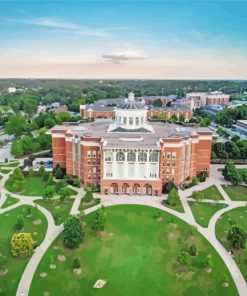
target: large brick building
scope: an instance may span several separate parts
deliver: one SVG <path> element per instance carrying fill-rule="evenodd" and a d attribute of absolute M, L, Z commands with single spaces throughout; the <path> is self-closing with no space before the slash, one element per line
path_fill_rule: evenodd
<path fill-rule="evenodd" d="M 66 169 L 67 174 L 79 176 L 85 185 L 98 184 L 101 189 L 101 194 L 129 194 L 162 195 L 162 186 L 172 179 L 177 186 L 188 178 L 192 178 L 202 171 L 210 172 L 210 161 L 212 132 L 206 128 L 186 128 L 172 124 L 157 122 L 150 124 L 148 120 L 148 111 L 140 104 L 135 101 L 134 96 L 131 92 L 129 98 L 124 100 L 121 105 L 114 109 L 114 118 L 106 121 L 82 123 L 68 123 L 51 128 L 53 155 L 53 165 L 60 164 L 61 167 Z"/>

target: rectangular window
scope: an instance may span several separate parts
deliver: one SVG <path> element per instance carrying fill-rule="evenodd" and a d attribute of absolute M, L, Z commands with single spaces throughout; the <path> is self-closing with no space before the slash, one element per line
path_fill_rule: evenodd
<path fill-rule="evenodd" d="M 131 117 L 129 117 L 129 125 L 133 125 L 133 118 Z"/>
<path fill-rule="evenodd" d="M 166 174 L 169 174 L 169 169 L 166 169 Z"/>
<path fill-rule="evenodd" d="M 172 152 L 172 159 L 176 159 L 176 152 Z"/>
<path fill-rule="evenodd" d="M 125 117 L 123 117 L 123 123 L 125 126 L 127 122 L 127 118 Z"/>
<path fill-rule="evenodd" d="M 88 173 L 91 173 L 91 168 L 88 168 Z"/>
<path fill-rule="evenodd" d="M 89 161 L 88 159 L 88 165 L 92 164 L 91 163 L 90 159 Z"/>
<path fill-rule="evenodd" d="M 141 122 L 142 126 L 144 122 L 143 120 L 143 117 L 141 117 Z"/>
<path fill-rule="evenodd" d="M 92 157 L 95 158 L 96 158 L 96 154 L 97 152 L 96 151 L 92 151 Z"/>
<path fill-rule="evenodd" d="M 150 164 L 150 177 L 152 178 L 156 178 L 156 164 L 152 164 L 154 163 Z"/>
<path fill-rule="evenodd" d="M 117 167 L 118 175 L 119 178 L 123 178 L 123 163 L 117 163 Z"/>
<path fill-rule="evenodd" d="M 176 170 L 172 169 L 172 175 L 174 175 L 175 171 Z"/>
<path fill-rule="evenodd" d="M 106 163 L 105 169 L 105 173 L 106 177 L 112 177 L 112 164 L 110 163 Z"/>
<path fill-rule="evenodd" d="M 91 151 L 87 151 L 87 157 L 90 158 L 91 158 Z"/>
<path fill-rule="evenodd" d="M 171 153 L 169 151 L 167 154 L 167 158 L 170 159 L 171 157 Z"/>
<path fill-rule="evenodd" d="M 128 166 L 128 176 L 129 178 L 133 178 L 134 176 L 134 163 L 129 163 Z"/>
<path fill-rule="evenodd" d="M 93 167 L 93 173 L 96 173 L 96 167 Z"/>
<path fill-rule="evenodd" d="M 139 117 L 136 117 L 136 124 L 138 127 L 139 123 Z"/>
<path fill-rule="evenodd" d="M 171 163 L 167 162 L 167 166 L 170 166 L 170 164 Z"/>
<path fill-rule="evenodd" d="M 139 176 L 140 178 L 144 178 L 145 176 L 145 163 L 140 163 L 139 166 Z"/>

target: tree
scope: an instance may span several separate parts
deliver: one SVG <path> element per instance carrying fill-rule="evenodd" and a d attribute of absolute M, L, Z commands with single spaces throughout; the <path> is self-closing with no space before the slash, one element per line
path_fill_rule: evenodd
<path fill-rule="evenodd" d="M 199 183 L 199 179 L 196 177 L 195 176 L 192 180 L 192 184 L 195 185 L 197 185 Z"/>
<path fill-rule="evenodd" d="M 44 126 L 48 128 L 51 128 L 56 125 L 56 123 L 54 119 L 49 117 L 45 119 L 44 122 Z"/>
<path fill-rule="evenodd" d="M 185 251 L 181 251 L 179 256 L 177 258 L 177 262 L 181 265 L 188 265 L 189 263 L 189 253 Z"/>
<path fill-rule="evenodd" d="M 231 182 L 234 185 L 238 185 L 242 183 L 243 181 L 241 174 L 238 171 L 233 163 L 229 161 L 230 162 L 227 162 L 224 169 L 223 168 L 222 174 L 226 180 Z"/>
<path fill-rule="evenodd" d="M 16 157 L 20 157 L 24 155 L 23 145 L 22 145 L 21 141 L 14 140 L 11 145 L 11 154 L 12 154 Z"/>
<path fill-rule="evenodd" d="M 246 243 L 247 235 L 245 231 L 242 227 L 237 226 L 233 226 L 228 232 L 227 239 L 231 244 L 233 248 L 237 249 L 244 248 Z"/>
<path fill-rule="evenodd" d="M 180 203 L 180 199 L 177 191 L 174 187 L 169 193 L 168 195 L 167 204 L 171 206 L 175 206 L 179 204 Z"/>
<path fill-rule="evenodd" d="M 22 216 L 19 216 L 17 219 L 16 224 L 15 222 L 14 228 L 17 232 L 18 231 L 22 229 L 23 229 L 24 225 L 24 221 Z"/>
<path fill-rule="evenodd" d="M 13 173 L 12 178 L 14 181 L 22 181 L 24 180 L 24 176 L 20 168 L 19 167 L 15 169 Z"/>
<path fill-rule="evenodd" d="M 40 147 L 39 143 L 36 141 L 34 141 L 34 138 L 26 135 L 22 137 L 20 141 L 21 141 L 23 147 L 24 153 L 24 154 L 28 154 L 38 151 Z"/>
<path fill-rule="evenodd" d="M 29 170 L 29 177 L 34 177 L 34 172 L 32 167 L 30 167 Z"/>
<path fill-rule="evenodd" d="M 34 242 L 32 238 L 31 233 L 16 233 L 18 234 L 14 234 L 11 239 L 12 253 L 14 257 L 19 256 L 21 256 L 30 255 L 33 249 Z"/>
<path fill-rule="evenodd" d="M 69 188 L 67 187 L 63 187 L 60 192 L 60 201 L 64 201 L 64 200 L 69 198 L 71 196 L 71 192 Z"/>
<path fill-rule="evenodd" d="M 68 217 L 64 224 L 64 244 L 66 248 L 73 249 L 78 248 L 81 242 L 82 243 L 83 242 L 84 234 L 79 218 L 78 218 L 74 216 L 69 216 L 71 217 Z"/>
<path fill-rule="evenodd" d="M 37 114 L 37 101 L 35 99 L 31 98 L 25 98 L 24 103 L 24 104 L 23 108 L 24 112 L 28 114 L 28 118 L 32 118 L 30 117 L 35 114 L 36 112 Z"/>
<path fill-rule="evenodd" d="M 172 182 L 171 180 L 167 182 L 163 188 L 163 192 L 165 193 L 169 193 L 172 189 L 173 188 L 176 186 L 174 185 L 173 180 Z"/>
<path fill-rule="evenodd" d="M 196 256 L 198 252 L 196 247 L 194 244 L 189 247 L 189 251 L 188 251 L 191 256 Z"/>
<path fill-rule="evenodd" d="M 80 187 L 81 186 L 81 182 L 79 178 L 80 177 L 75 177 L 73 181 L 73 185 L 76 187 Z"/>
<path fill-rule="evenodd" d="M 64 174 L 63 173 L 61 169 L 59 164 L 56 164 L 55 168 L 53 169 L 53 173 L 56 179 L 62 179 Z"/>
<path fill-rule="evenodd" d="M 52 186 L 54 183 L 54 181 L 52 173 L 50 173 L 48 179 L 47 184 L 48 186 Z"/>
<path fill-rule="evenodd" d="M 92 190 L 86 190 L 86 192 L 83 198 L 83 199 L 85 202 L 89 202 L 92 201 L 93 197 L 93 195 L 91 191 Z"/>
<path fill-rule="evenodd" d="M 39 170 L 39 174 L 42 178 L 43 176 L 46 172 L 44 167 L 42 166 L 40 166 Z"/>
<path fill-rule="evenodd" d="M 76 258 L 73 258 L 73 262 L 72 267 L 73 269 L 77 269 L 81 267 L 81 263 L 79 258 L 78 257 L 74 257 Z"/>
<path fill-rule="evenodd" d="M 23 132 L 27 130 L 28 127 L 26 119 L 23 116 L 19 115 L 11 115 L 5 125 L 5 133 L 12 135 L 12 134 L 17 137 L 21 136 Z"/>
<path fill-rule="evenodd" d="M 197 179 L 198 178 L 200 182 L 205 182 L 207 177 L 208 177 L 208 173 L 206 171 L 202 171 L 197 175 Z"/>
<path fill-rule="evenodd" d="M 204 198 L 204 193 L 200 191 L 193 191 L 192 195 L 192 199 L 193 198 L 198 202 L 202 201 Z"/>
<path fill-rule="evenodd" d="M 44 199 L 48 199 L 52 198 L 55 194 L 55 191 L 54 186 L 47 186 L 45 189 L 45 191 L 43 197 Z"/>
<path fill-rule="evenodd" d="M 96 232 L 101 231 L 103 231 L 105 227 L 105 223 L 107 216 L 105 209 L 102 205 L 97 211 L 96 213 L 96 217 L 92 225 L 92 229 Z"/>
<path fill-rule="evenodd" d="M 213 267 L 213 262 L 212 257 L 211 255 L 207 255 L 203 263 L 202 264 L 203 268 L 210 269 L 214 268 Z"/>

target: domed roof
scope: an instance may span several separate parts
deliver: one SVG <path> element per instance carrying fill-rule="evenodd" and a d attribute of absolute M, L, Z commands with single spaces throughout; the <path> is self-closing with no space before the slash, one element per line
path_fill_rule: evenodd
<path fill-rule="evenodd" d="M 133 94 L 132 92 L 128 94 L 128 98 L 124 100 L 125 101 L 121 104 L 120 104 L 118 108 L 121 109 L 143 109 L 143 107 L 140 103 L 136 102 L 134 96 L 134 92 Z"/>

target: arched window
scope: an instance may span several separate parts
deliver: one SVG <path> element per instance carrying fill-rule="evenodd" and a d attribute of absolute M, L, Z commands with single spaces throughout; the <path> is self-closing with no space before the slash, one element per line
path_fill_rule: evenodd
<path fill-rule="evenodd" d="M 124 161 L 125 160 L 125 156 L 123 152 L 117 152 L 116 155 L 116 161 Z"/>
<path fill-rule="evenodd" d="M 113 152 L 110 150 L 106 150 L 105 153 L 105 161 L 112 161 L 113 159 Z"/>
<path fill-rule="evenodd" d="M 146 162 L 147 160 L 147 154 L 146 153 L 142 151 L 142 152 L 139 153 L 138 157 L 138 161 L 141 162 Z"/>
<path fill-rule="evenodd" d="M 130 162 L 134 162 L 136 160 L 136 156 L 134 152 L 130 151 L 132 152 L 129 152 L 127 156 L 127 160 Z"/>
<path fill-rule="evenodd" d="M 153 151 L 150 153 L 149 160 L 151 162 L 158 162 L 158 151 Z"/>

